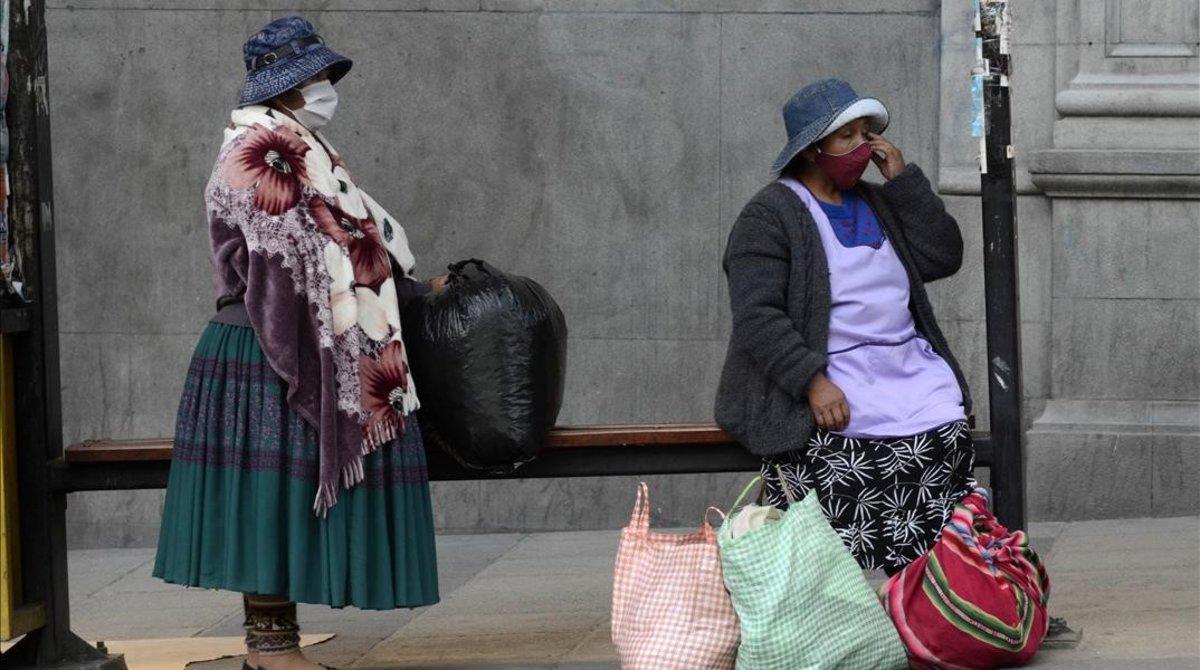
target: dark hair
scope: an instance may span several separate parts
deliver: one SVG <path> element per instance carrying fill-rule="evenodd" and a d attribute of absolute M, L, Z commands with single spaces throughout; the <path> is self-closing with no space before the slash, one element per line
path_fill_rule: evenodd
<path fill-rule="evenodd" d="M 798 178 L 805 170 L 810 163 L 804 156 L 802 151 L 794 156 L 785 166 L 780 172 L 780 176 L 785 177 L 789 176 Z"/>

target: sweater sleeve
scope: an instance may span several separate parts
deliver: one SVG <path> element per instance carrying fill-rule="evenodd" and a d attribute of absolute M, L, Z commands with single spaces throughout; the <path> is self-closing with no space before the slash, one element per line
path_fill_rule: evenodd
<path fill-rule="evenodd" d="M 397 303 L 400 312 L 403 312 L 408 304 L 414 299 L 420 296 L 428 293 L 432 290 L 430 286 L 427 282 L 423 282 L 412 277 L 393 275 L 397 277 L 396 282 Z"/>
<path fill-rule="evenodd" d="M 963 252 L 963 241 L 957 221 L 945 209 L 943 201 L 935 194 L 929 181 L 916 164 L 910 162 L 902 172 L 881 187 L 883 198 L 894 212 L 911 252 L 922 281 L 929 282 L 955 274 L 961 268 Z"/>
<path fill-rule="evenodd" d="M 432 291 L 432 288 L 428 282 L 424 282 L 407 273 L 394 257 L 389 254 L 392 273 L 395 280 L 398 310 L 403 313 L 413 300 Z"/>
<path fill-rule="evenodd" d="M 826 356 L 810 348 L 786 311 L 786 297 L 792 259 L 786 237 L 776 217 L 759 205 L 751 204 L 739 216 L 730 235 L 724 263 L 728 280 L 733 322 L 733 342 L 750 356 L 774 382 L 798 400 L 803 400 L 812 377 L 826 365 Z"/>

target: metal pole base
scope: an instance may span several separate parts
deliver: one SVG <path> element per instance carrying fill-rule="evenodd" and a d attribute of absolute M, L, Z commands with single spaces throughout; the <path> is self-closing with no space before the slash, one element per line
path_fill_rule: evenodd
<path fill-rule="evenodd" d="M 65 641 L 63 647 L 66 652 L 61 659 L 52 661 L 40 659 L 38 633 L 34 632 L 28 635 L 9 650 L 0 656 L 0 670 L 128 670 L 123 655 L 113 656 L 95 648 L 73 634 Z"/>

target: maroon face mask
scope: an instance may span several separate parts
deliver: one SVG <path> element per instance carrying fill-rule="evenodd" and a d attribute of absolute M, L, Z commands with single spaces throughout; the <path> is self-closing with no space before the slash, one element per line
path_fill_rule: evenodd
<path fill-rule="evenodd" d="M 818 166 L 831 180 L 839 190 L 844 191 L 851 189 L 857 184 L 871 160 L 872 150 L 869 143 L 864 142 L 850 151 L 842 154 L 829 154 L 821 152 L 817 155 L 815 161 Z"/>

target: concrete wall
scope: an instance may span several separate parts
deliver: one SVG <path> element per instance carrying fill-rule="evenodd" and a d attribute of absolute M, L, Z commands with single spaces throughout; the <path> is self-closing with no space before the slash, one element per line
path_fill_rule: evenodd
<path fill-rule="evenodd" d="M 1071 519 L 1200 513 L 1200 508 L 1200 308 L 1200 84 L 1200 9 L 1192 0 L 1056 0 L 1013 0 L 1014 139 L 1017 167 L 1024 389 L 1027 400 L 1027 502 L 1032 519 Z M 979 238 L 975 140 L 957 130 L 967 121 L 961 76 L 974 60 L 974 47 L 967 20 L 972 9 L 944 3 L 942 33 L 941 189 L 959 217 L 966 233 L 974 236 L 965 270 L 952 280 L 965 287 L 966 304 L 949 299 L 969 327 L 982 334 L 981 305 L 969 300 L 980 295 Z M 958 345 L 970 347 L 971 375 L 983 375 L 982 339 L 959 338 Z M 985 379 L 971 377 L 976 390 Z"/>
<path fill-rule="evenodd" d="M 1058 0 L 1055 15 L 1044 23 L 1054 29 L 1054 120 L 1049 143 L 1033 152 L 1028 163 L 1033 184 L 1051 201 L 1049 400 L 1029 432 L 1030 506 L 1040 517 L 1065 519 L 1187 514 L 1200 510 L 1200 298 L 1200 6 L 1193 0 Z"/>
<path fill-rule="evenodd" d="M 263 23 L 290 10 L 303 10 L 334 45 L 358 62 L 341 86 L 343 105 L 329 133 L 360 182 L 404 222 L 424 275 L 462 257 L 477 256 L 539 280 L 560 300 L 572 329 L 564 423 L 708 421 L 730 325 L 719 261 L 724 239 L 741 204 L 768 179 L 766 168 L 785 138 L 777 110 L 794 89 L 820 76 L 841 76 L 888 102 L 894 121 L 888 136 L 938 181 L 969 242 L 965 271 L 931 288 L 945 329 L 966 368 L 986 424 L 986 363 L 975 141 L 969 136 L 970 3 L 899 0 L 431 0 L 323 3 L 86 0 L 52 4 L 48 11 L 62 327 L 64 438 L 169 436 L 187 357 L 213 305 L 201 193 L 241 76 L 240 43 Z M 627 517 L 634 480 L 614 479 L 434 484 L 438 527 L 450 530 L 614 527 Z M 1020 211 L 1026 390 L 1033 418 L 1061 387 L 1072 349 L 1053 348 L 1056 274 L 1067 244 L 1054 242 L 1059 209 L 1032 184 L 1022 158 Z M 1053 2 L 1015 0 L 1017 83 L 1014 87 L 1018 155 L 1054 142 L 1058 10 Z M 148 544 L 156 534 L 161 492 L 73 495 L 69 515 L 76 546 Z M 651 484 L 665 523 L 693 525 L 702 506 L 731 498 L 742 475 L 656 477 Z M 1194 213 L 1181 203 L 1161 211 L 1194 240 Z M 1174 397 L 1197 399 L 1181 378 Z M 1092 380 L 1091 368 L 1071 373 Z"/>

